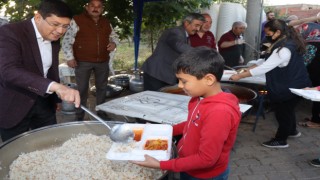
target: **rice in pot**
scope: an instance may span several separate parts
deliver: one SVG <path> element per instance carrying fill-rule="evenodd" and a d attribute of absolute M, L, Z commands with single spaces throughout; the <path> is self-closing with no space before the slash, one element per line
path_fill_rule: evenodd
<path fill-rule="evenodd" d="M 98 136 L 90 134 L 81 134 L 67 141 L 60 147 L 53 148 L 39 151 L 35 151 L 30 153 L 22 154 L 10 165 L 9 179 L 16 180 L 26 179 L 41 180 L 45 179 L 52 180 L 60 180 L 99 179 L 103 180 L 108 179 L 121 179 L 125 180 L 132 179 L 136 180 L 139 179 L 156 179 L 162 176 L 163 174 L 161 170 L 146 168 L 124 161 L 111 161 L 105 158 L 106 152 L 110 149 L 112 142 L 108 136 Z"/>

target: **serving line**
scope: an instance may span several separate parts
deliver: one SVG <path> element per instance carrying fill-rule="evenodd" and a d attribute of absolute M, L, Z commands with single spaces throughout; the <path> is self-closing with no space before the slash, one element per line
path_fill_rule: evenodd
<path fill-rule="evenodd" d="M 153 91 L 144 91 L 138 93 L 115 99 L 102 104 L 96 106 L 96 110 L 100 110 L 109 113 L 137 118 L 153 122 L 167 124 L 177 124 L 186 120 L 187 119 L 188 111 L 187 107 L 191 97 L 184 95 L 173 94 Z M 253 106 L 245 104 L 239 104 L 241 113 L 245 113 Z"/>

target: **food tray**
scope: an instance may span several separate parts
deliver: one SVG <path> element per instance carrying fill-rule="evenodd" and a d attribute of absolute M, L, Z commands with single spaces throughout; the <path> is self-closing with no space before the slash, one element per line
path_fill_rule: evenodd
<path fill-rule="evenodd" d="M 311 90 L 301 89 L 289 88 L 290 91 L 295 94 L 301 96 L 306 99 L 313 101 L 318 101 L 319 103 L 320 99 L 320 92 L 316 90 Z"/>
<path fill-rule="evenodd" d="M 170 158 L 172 146 L 172 132 L 173 130 L 171 125 L 161 124 L 123 124 L 129 128 L 136 129 L 143 128 L 142 136 L 140 141 L 135 141 L 128 143 L 113 143 L 110 149 L 106 155 L 106 158 L 110 160 L 121 160 L 119 161 L 128 160 L 132 160 L 141 161 L 145 160 L 144 155 L 147 154 L 159 160 L 169 160 Z M 168 144 L 167 150 L 143 150 L 147 140 L 154 140 L 156 139 L 167 140 Z"/>

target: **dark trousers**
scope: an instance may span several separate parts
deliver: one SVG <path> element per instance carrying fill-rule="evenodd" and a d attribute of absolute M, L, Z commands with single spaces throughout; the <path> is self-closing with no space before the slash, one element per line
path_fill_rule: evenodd
<path fill-rule="evenodd" d="M 151 76 L 146 73 L 143 74 L 144 86 L 144 90 L 157 91 L 158 91 L 162 88 L 166 86 L 167 86 L 171 85 L 167 83 L 157 79 Z"/>
<path fill-rule="evenodd" d="M 317 102 L 313 101 L 312 108 L 312 116 L 311 121 L 316 123 L 320 123 L 320 102 Z"/>
<path fill-rule="evenodd" d="M 180 179 L 183 180 L 227 180 L 229 175 L 230 168 L 228 167 L 224 172 L 219 175 L 215 177 L 203 179 L 193 177 L 188 174 L 184 172 L 180 172 Z"/>
<path fill-rule="evenodd" d="M 90 77 L 92 72 L 94 72 L 95 79 L 96 93 L 96 104 L 98 105 L 104 103 L 106 98 L 106 90 L 108 81 L 109 69 L 108 62 L 99 63 L 83 62 L 78 62 L 78 66 L 75 68 L 75 72 L 77 87 L 80 93 L 81 103 L 81 105 L 87 107 L 88 92 L 89 88 L 89 83 Z M 76 115 L 78 120 L 83 120 L 84 116 L 84 112 L 81 108 L 77 108 L 76 111 Z"/>
<path fill-rule="evenodd" d="M 299 102 L 299 98 L 297 97 L 295 97 L 291 99 L 286 101 L 281 102 L 273 103 L 272 104 L 275 114 L 276 119 L 278 123 L 278 129 L 275 138 L 278 140 L 286 141 L 289 135 L 294 134 L 296 131 L 296 123 L 295 108 L 298 102 Z"/>
<path fill-rule="evenodd" d="M 1 138 L 3 142 L 13 137 L 33 129 L 55 124 L 57 123 L 56 119 L 55 110 L 55 105 L 51 103 L 48 99 L 42 97 L 38 97 L 34 105 L 20 123 L 13 127 L 8 129 L 0 128 L 0 130 Z"/>

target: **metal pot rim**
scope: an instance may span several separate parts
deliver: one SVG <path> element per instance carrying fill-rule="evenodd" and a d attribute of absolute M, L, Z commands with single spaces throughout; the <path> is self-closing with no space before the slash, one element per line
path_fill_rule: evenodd
<path fill-rule="evenodd" d="M 73 122 L 61 123 L 58 124 L 47 126 L 39 128 L 23 133 L 12 138 L 6 141 L 1 144 L 0 145 L 0 149 L 1 149 L 6 145 L 20 138 L 27 136 L 36 132 L 43 131 L 47 129 L 55 128 L 60 127 L 74 126 L 78 125 L 89 124 L 101 124 L 100 122 L 92 121 L 77 121 Z M 112 124 L 112 121 L 109 122 Z"/>
<path fill-rule="evenodd" d="M 2 168 L 0 168 L 0 174 L 1 176 L 8 171 L 9 166 L 3 166 L 4 165 L 9 163 L 10 162 L 12 163 L 11 158 L 12 160 L 12 152 L 9 152 L 7 148 L 13 148 L 11 147 L 6 147 L 6 146 L 11 144 L 20 139 L 23 140 L 25 139 L 21 139 L 23 138 L 30 135 L 34 135 L 40 137 L 36 134 L 41 132 L 42 131 L 46 133 L 46 134 L 49 132 L 52 133 L 52 131 L 50 132 L 51 128 L 54 132 L 56 127 L 59 131 L 61 127 L 62 128 L 67 128 L 64 130 L 68 130 L 68 133 L 71 133 L 68 128 L 73 127 L 82 126 L 90 128 L 95 128 L 95 132 L 97 132 L 97 135 L 102 133 L 99 133 L 105 130 L 104 129 L 106 130 L 106 134 L 108 134 L 107 129 L 102 123 L 95 121 L 80 121 L 75 122 L 70 122 L 57 124 L 44 127 L 29 131 L 25 133 L 19 135 L 8 140 L 1 144 L 0 145 L 0 151 L 2 150 L 3 151 L 11 154 L 10 157 L 6 156 L 2 158 L 9 158 L 9 161 L 9 162 L 6 162 L 6 159 L 2 165 Z M 20 149 L 18 148 L 13 151 L 14 158 L 15 157 L 19 156 L 18 155 L 15 151 L 23 151 L 26 149 Z M 119 121 L 108 121 L 108 123 L 112 126 L 119 123 Z M 169 172 L 165 170 L 165 173 L 160 177 L 158 178 L 160 179 L 164 178 Z M 175 156 L 175 150 L 172 150 L 173 154 L 171 155 Z M 27 142 L 28 143 L 30 147 L 34 148 L 34 146 L 30 144 Z M 61 134 L 57 136 L 59 136 L 66 137 L 62 134 Z M 51 140 L 57 137 L 52 137 L 54 138 L 50 138 Z M 171 148 L 175 148 L 174 144 Z M 0 161 L 3 160 L 1 157 Z M 26 143 L 25 141 L 22 143 Z M 56 140 L 53 141 L 56 142 Z M 90 126 L 85 126 L 88 125 Z M 42 141 L 44 140 L 43 138 Z M 37 149 L 40 150 L 42 149 Z"/>

